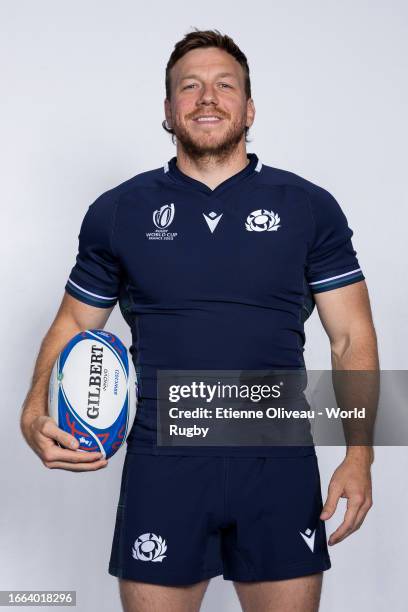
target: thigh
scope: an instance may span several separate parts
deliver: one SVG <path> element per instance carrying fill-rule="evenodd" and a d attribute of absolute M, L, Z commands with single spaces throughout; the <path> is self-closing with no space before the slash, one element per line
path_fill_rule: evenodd
<path fill-rule="evenodd" d="M 119 582 L 120 596 L 124 612 L 169 612 L 198 612 L 200 608 L 209 580 L 192 585 L 180 587 L 172 587 L 120 579 Z"/>
<path fill-rule="evenodd" d="M 321 573 L 286 580 L 244 583 L 234 582 L 234 586 L 244 612 L 318 612 L 319 606 L 323 573 Z"/>

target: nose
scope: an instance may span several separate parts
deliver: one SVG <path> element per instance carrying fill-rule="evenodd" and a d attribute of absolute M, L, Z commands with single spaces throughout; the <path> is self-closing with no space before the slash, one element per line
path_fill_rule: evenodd
<path fill-rule="evenodd" d="M 196 103 L 201 104 L 207 105 L 212 103 L 217 104 L 218 102 L 216 91 L 212 85 L 210 84 L 204 85 L 201 92 L 201 94 L 198 99 Z"/>

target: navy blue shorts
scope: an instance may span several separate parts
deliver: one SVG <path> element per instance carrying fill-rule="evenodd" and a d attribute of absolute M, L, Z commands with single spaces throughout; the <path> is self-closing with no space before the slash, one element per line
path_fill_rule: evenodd
<path fill-rule="evenodd" d="M 320 477 L 316 453 L 295 457 L 245 457 L 144 455 L 127 452 L 123 469 L 109 569 L 109 573 L 120 578 L 163 585 L 188 585 L 222 574 L 225 580 L 244 581 L 261 581 L 293 578 L 323 571 L 331 568 L 326 539 L 325 524 L 319 517 L 322 507 Z"/>

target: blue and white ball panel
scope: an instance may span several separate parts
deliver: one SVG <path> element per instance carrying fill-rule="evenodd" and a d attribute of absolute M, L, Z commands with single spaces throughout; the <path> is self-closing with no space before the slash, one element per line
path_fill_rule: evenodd
<path fill-rule="evenodd" d="M 118 337 L 111 333 L 101 330 L 87 330 L 76 335 L 67 343 L 54 365 L 50 379 L 49 394 L 49 415 L 55 419 L 59 427 L 77 438 L 80 444 L 79 450 L 101 452 L 107 458 L 111 457 L 124 443 L 133 423 L 136 411 L 137 383 L 133 365 L 128 351 Z"/>

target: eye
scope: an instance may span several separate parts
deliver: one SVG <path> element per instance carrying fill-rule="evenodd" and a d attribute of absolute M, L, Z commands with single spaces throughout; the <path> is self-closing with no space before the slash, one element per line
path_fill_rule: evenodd
<path fill-rule="evenodd" d="M 186 89 L 193 87 L 194 87 L 195 84 L 189 84 L 182 88 L 183 90 Z"/>
<path fill-rule="evenodd" d="M 232 86 L 226 83 L 221 83 L 219 84 L 228 88 L 232 88 L 230 87 Z"/>

